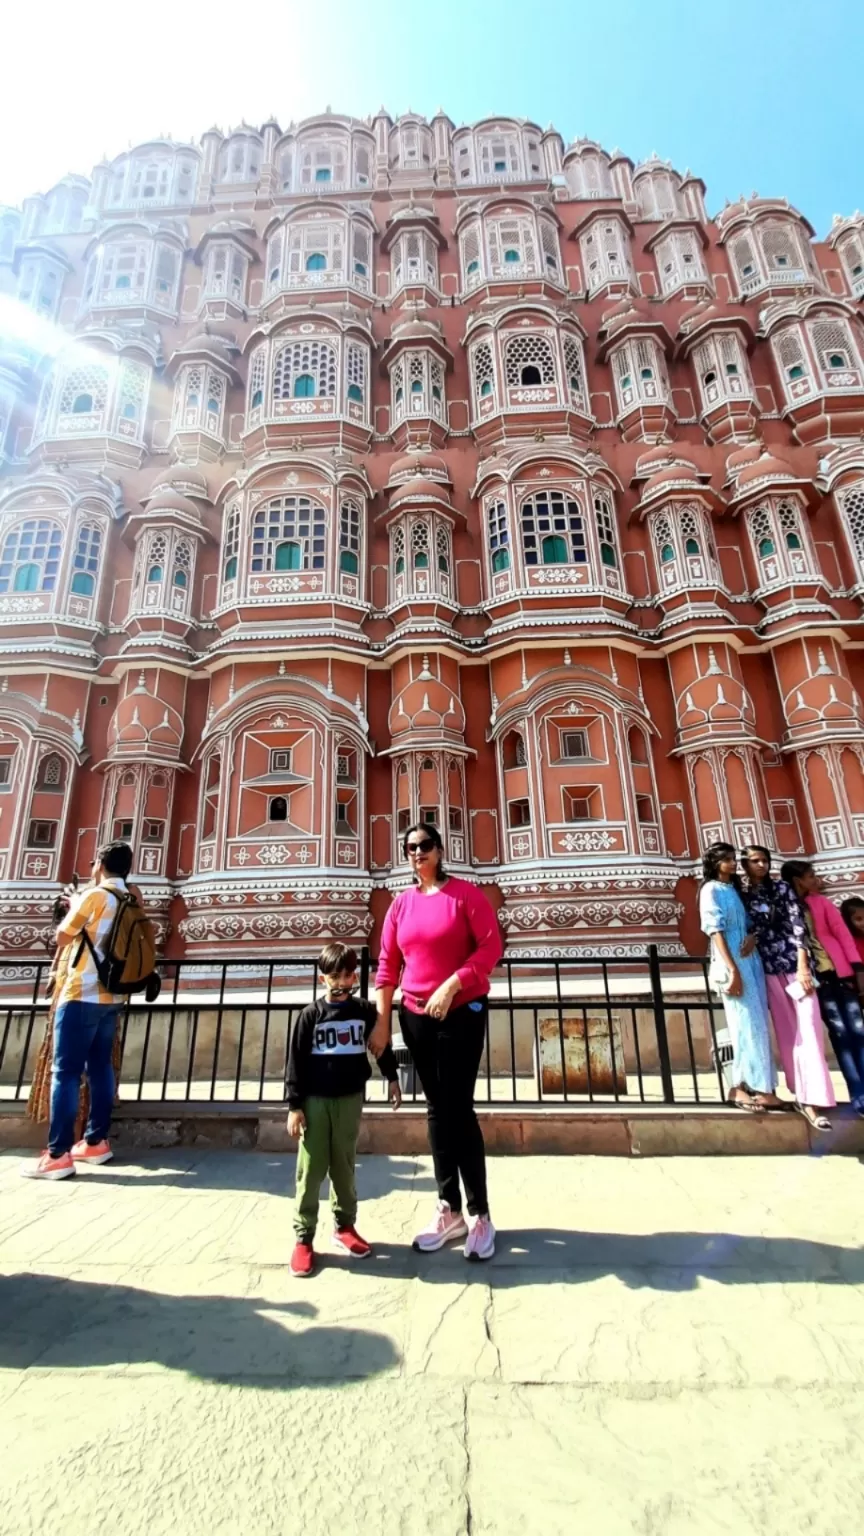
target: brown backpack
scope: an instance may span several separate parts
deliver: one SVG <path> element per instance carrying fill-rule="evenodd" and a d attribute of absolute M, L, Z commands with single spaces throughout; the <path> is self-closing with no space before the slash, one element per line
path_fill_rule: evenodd
<path fill-rule="evenodd" d="M 161 979 L 155 969 L 156 957 L 156 937 L 153 925 L 134 894 L 109 891 L 118 905 L 106 943 L 104 957 L 98 954 L 85 928 L 75 964 L 79 963 L 85 942 L 91 952 L 100 980 L 105 989 L 115 995 L 128 995 L 144 991 L 149 1001 L 154 1001 L 161 988 Z"/>

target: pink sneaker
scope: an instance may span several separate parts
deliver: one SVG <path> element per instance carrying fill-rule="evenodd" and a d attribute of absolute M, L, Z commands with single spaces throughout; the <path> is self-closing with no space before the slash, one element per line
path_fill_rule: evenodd
<path fill-rule="evenodd" d="M 107 1138 L 95 1144 L 89 1144 L 84 1138 L 74 1145 L 71 1151 L 71 1157 L 76 1162 L 81 1162 L 86 1164 L 99 1165 L 106 1163 L 113 1158 L 113 1153 Z"/>
<path fill-rule="evenodd" d="M 464 1255 L 467 1260 L 474 1261 L 485 1261 L 494 1257 L 496 1232 L 488 1214 L 475 1217 L 471 1219 L 468 1236 L 464 1246 Z"/>
<path fill-rule="evenodd" d="M 36 1162 L 23 1163 L 20 1168 L 20 1173 L 22 1177 L 34 1179 L 59 1180 L 75 1175 L 75 1166 L 70 1153 L 64 1154 L 57 1158 L 52 1157 L 47 1149 Z"/>
<path fill-rule="evenodd" d="M 436 1213 L 431 1222 L 415 1236 L 412 1247 L 417 1251 L 430 1252 L 436 1251 L 449 1242 L 466 1236 L 468 1228 L 461 1212 L 453 1212 L 446 1201 L 438 1201 L 436 1208 Z"/>

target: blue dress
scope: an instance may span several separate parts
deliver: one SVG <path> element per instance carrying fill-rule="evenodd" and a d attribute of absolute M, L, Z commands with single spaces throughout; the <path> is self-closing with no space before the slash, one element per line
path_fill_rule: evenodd
<path fill-rule="evenodd" d="M 776 1075 L 771 1048 L 769 1015 L 764 970 L 757 950 L 745 958 L 740 955 L 741 946 L 748 933 L 747 913 L 739 895 L 733 884 L 714 880 L 702 885 L 699 901 L 701 929 L 707 936 L 722 932 L 742 978 L 743 992 L 737 997 L 722 996 L 723 1008 L 733 1044 L 735 1085 L 744 1085 L 756 1092 L 772 1093 L 776 1085 Z"/>

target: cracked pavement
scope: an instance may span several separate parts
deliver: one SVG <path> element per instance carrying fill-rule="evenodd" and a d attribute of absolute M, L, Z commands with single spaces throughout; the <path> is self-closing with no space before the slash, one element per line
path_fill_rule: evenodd
<path fill-rule="evenodd" d="M 408 1246 L 435 1196 L 428 1158 L 360 1158 L 360 1229 L 376 1249 L 362 1265 L 328 1252 L 325 1226 L 321 1270 L 307 1283 L 290 1274 L 292 1156 L 192 1150 L 142 1153 L 57 1185 L 22 1182 L 15 1154 L 0 1155 L 0 1407 L 3 1453 L 0 1530 L 24 1536 L 60 1521 L 67 1536 L 90 1536 L 102 1527 L 142 1536 L 348 1532 L 363 1528 L 395 1536 L 574 1532 L 585 1522 L 603 1536 L 858 1530 L 864 1493 L 864 1249 L 859 1245 L 862 1168 L 855 1158 L 492 1158 L 489 1175 L 500 1250 L 490 1266 L 466 1265 L 458 1249 L 418 1256 Z"/>

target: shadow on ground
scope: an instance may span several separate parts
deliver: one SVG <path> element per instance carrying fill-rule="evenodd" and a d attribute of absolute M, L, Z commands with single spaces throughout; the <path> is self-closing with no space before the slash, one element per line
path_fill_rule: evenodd
<path fill-rule="evenodd" d="M 531 1284 L 585 1283 L 604 1275 L 614 1275 L 630 1289 L 646 1288 L 664 1291 L 685 1291 L 695 1288 L 702 1278 L 722 1284 L 864 1284 L 864 1250 L 794 1238 L 679 1231 L 636 1234 L 569 1231 L 549 1228 L 532 1228 L 498 1234 L 496 1256 L 488 1263 L 466 1263 L 459 1245 L 425 1256 L 403 1246 L 375 1242 L 373 1258 L 376 1277 L 415 1278 L 430 1284 L 478 1280 L 495 1290 Z"/>
<path fill-rule="evenodd" d="M 0 1367 L 69 1369 L 121 1367 L 180 1370 L 195 1378 L 278 1390 L 367 1379 L 399 1366 L 399 1356 L 390 1339 L 372 1331 L 346 1326 L 308 1326 L 318 1311 L 308 1299 L 289 1303 L 205 1295 L 182 1297 L 127 1286 L 66 1279 L 35 1273 L 0 1276 Z M 292 1317 L 302 1321 L 300 1327 L 292 1330 Z"/>
<path fill-rule="evenodd" d="M 233 1193 L 242 1191 L 254 1194 L 283 1194 L 293 1200 L 295 1181 L 295 1154 L 239 1153 L 235 1150 L 224 1152 L 190 1150 L 186 1153 L 170 1149 L 163 1153 L 123 1147 L 118 1150 L 118 1160 L 97 1170 L 89 1170 L 77 1179 L 78 1187 L 93 1187 L 93 1174 L 113 1187 L 141 1189 L 153 1186 L 179 1187 Z M 436 1193 L 435 1179 L 416 1161 L 398 1157 L 361 1157 L 356 1160 L 361 1199 L 373 1199 L 391 1192 Z M 35 1151 L 4 1154 L 16 1164 L 39 1154 Z M 76 1181 L 69 1180 L 65 1189 L 70 1192 Z M 130 1171 L 130 1164 L 141 1168 L 140 1172 Z"/>

